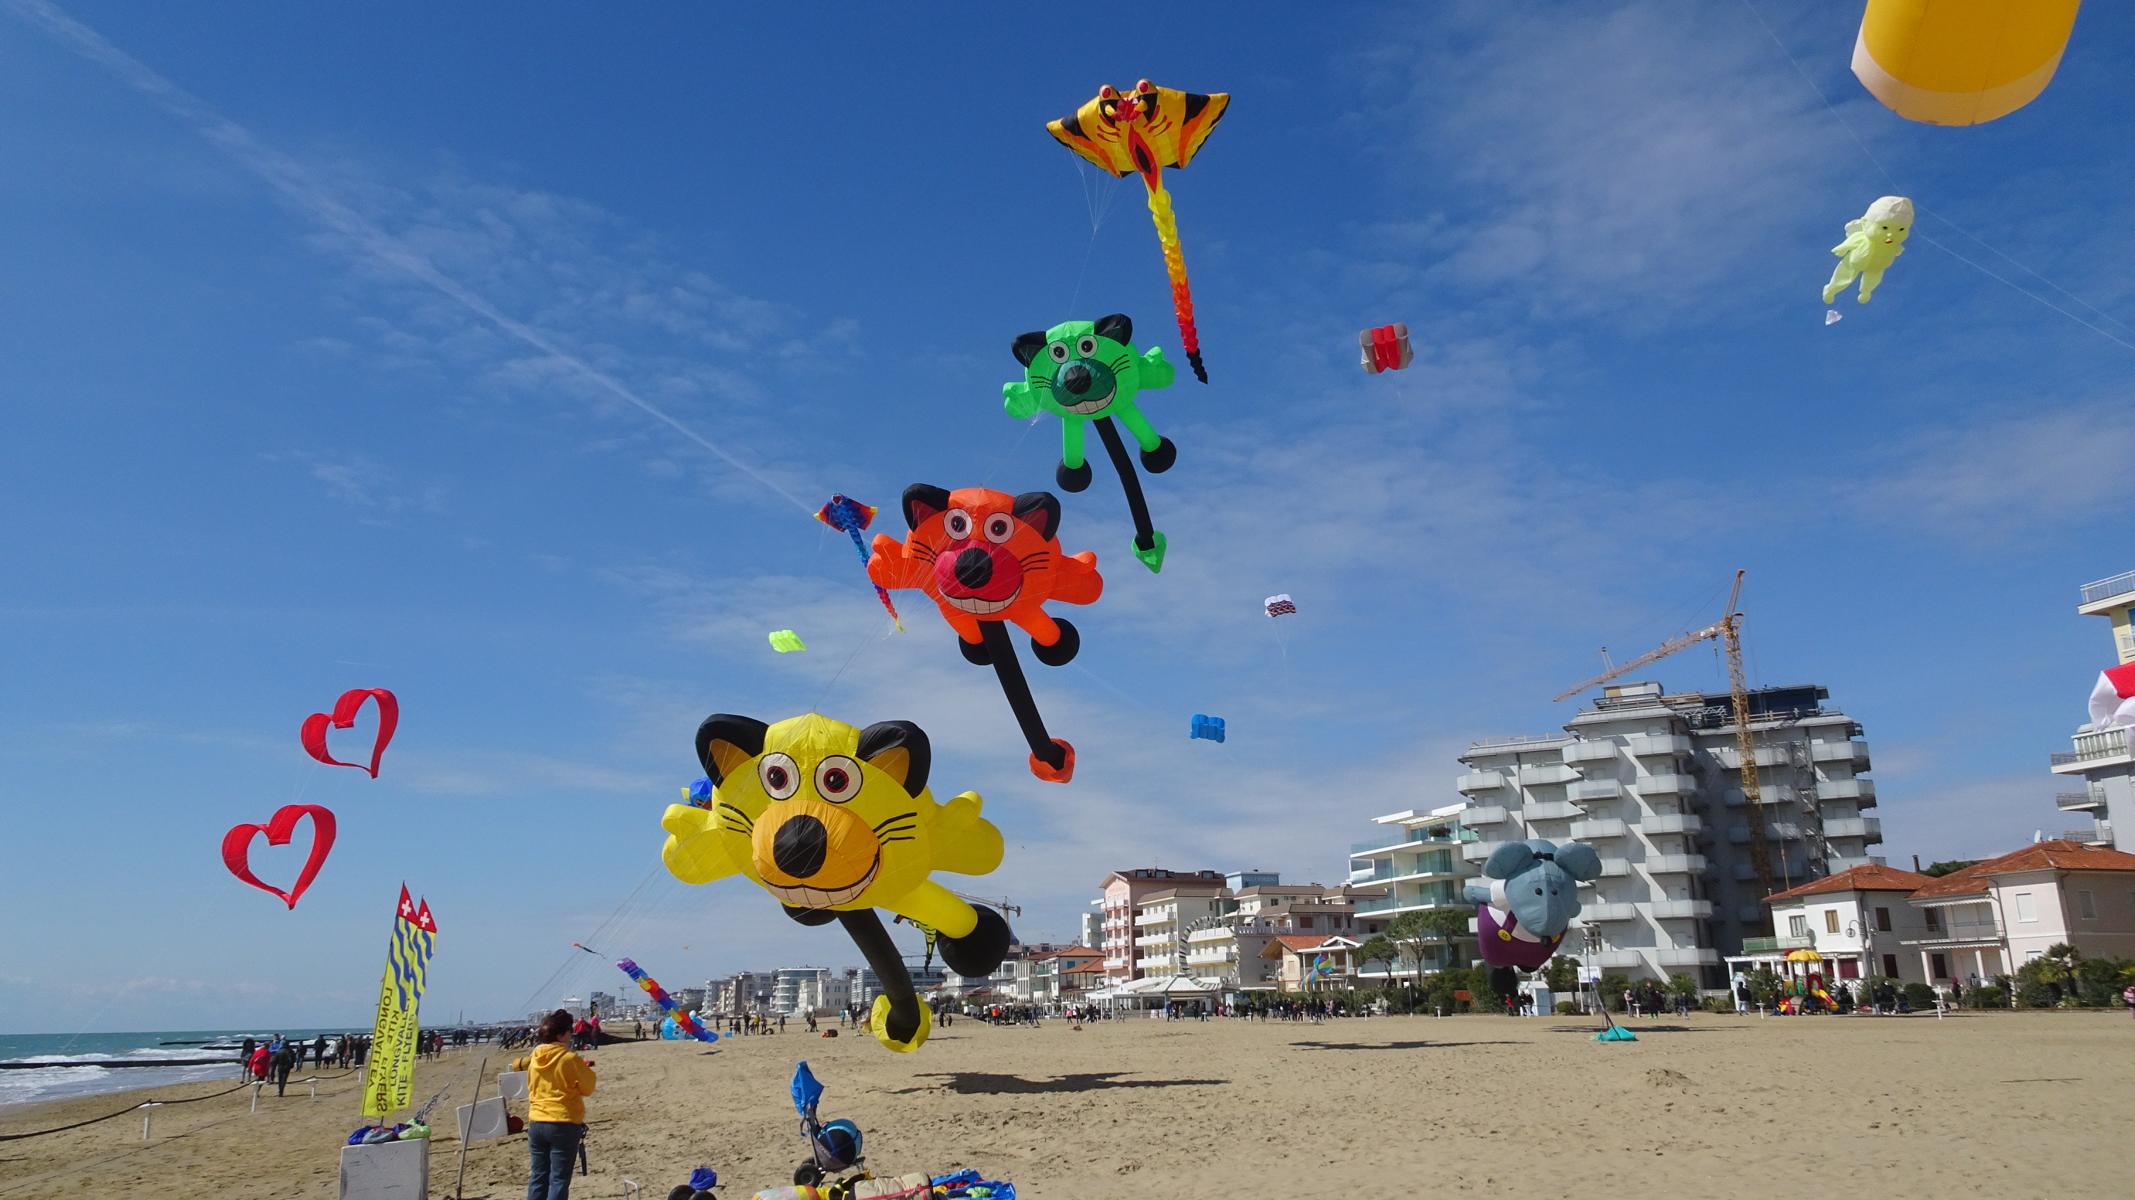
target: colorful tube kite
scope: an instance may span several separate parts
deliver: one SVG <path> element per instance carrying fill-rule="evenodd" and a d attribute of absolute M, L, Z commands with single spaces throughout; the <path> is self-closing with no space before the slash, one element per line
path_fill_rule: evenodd
<path fill-rule="evenodd" d="M 702 1027 L 690 1012 L 685 1010 L 650 976 L 631 959 L 623 958 L 616 961 L 616 966 L 623 971 L 656 1003 L 669 1014 L 669 1018 L 685 1033 L 701 1042 L 712 1043 L 719 1040 L 719 1035 Z"/>
<path fill-rule="evenodd" d="M 663 815 L 663 863 L 683 883 L 702 884 L 736 874 L 751 880 L 783 904 L 788 915 L 806 926 L 839 921 L 859 948 L 884 988 L 871 1013 L 870 1030 L 889 1049 L 910 1052 L 926 1041 L 931 1015 L 917 997 L 903 959 L 875 910 L 881 908 L 937 929 L 944 962 L 961 976 L 985 977 L 1000 965 L 1012 938 L 1001 914 L 961 899 L 931 877 L 939 871 L 982 876 L 999 867 L 1004 849 L 1000 831 L 982 816 L 982 798 L 970 791 L 939 804 L 927 788 L 932 753 L 926 733 L 912 723 L 889 720 L 861 729 L 812 713 L 769 725 L 744 716 L 714 713 L 698 729 L 694 748 L 715 792 L 713 808 L 674 804 Z"/>
<path fill-rule="evenodd" d="M 1043 409 L 1061 420 L 1062 452 L 1055 479 L 1066 492 L 1081 492 L 1090 484 L 1091 472 L 1085 456 L 1085 424 L 1095 427 L 1122 485 L 1135 528 L 1135 555 L 1153 572 L 1160 571 L 1168 543 L 1163 532 L 1154 529 L 1138 475 L 1113 420 L 1115 416 L 1135 439 L 1143 466 L 1154 475 L 1168 470 L 1176 460 L 1175 444 L 1159 435 L 1135 403 L 1142 390 L 1170 387 L 1176 373 L 1157 347 L 1139 353 L 1132 344 L 1132 323 L 1126 315 L 1113 313 L 1094 322 L 1072 321 L 1016 337 L 1011 352 L 1027 370 L 1024 379 L 1004 384 L 1005 410 L 1010 416 L 1027 419 Z"/>
<path fill-rule="evenodd" d="M 1079 651 L 1079 635 L 1073 625 L 1044 611 L 1047 601 L 1089 605 L 1098 599 L 1103 588 L 1093 552 L 1065 555 L 1057 536 L 1061 505 L 1051 493 L 1033 492 L 1015 496 L 979 487 L 952 492 L 927 484 L 913 484 L 903 494 L 904 515 L 911 532 L 902 544 L 883 533 L 876 536 L 868 573 L 879 587 L 922 589 L 956 633 L 963 656 L 972 664 L 992 666 L 1030 747 L 1030 770 L 1041 780 L 1064 783 L 1073 778 L 1074 747 L 1047 734 L 1005 626 L 1011 622 L 1030 635 L 1034 656 L 1049 666 L 1066 665 Z"/>
<path fill-rule="evenodd" d="M 1207 382 L 1194 320 L 1193 303 L 1171 200 L 1162 180 L 1162 168 L 1184 169 L 1228 108 L 1228 94 L 1199 94 L 1157 87 L 1144 78 L 1128 96 L 1106 84 L 1071 116 L 1047 123 L 1048 132 L 1075 153 L 1118 178 L 1138 173 L 1147 189 L 1149 209 L 1157 230 L 1170 283 L 1183 349 L 1198 381 Z"/>
<path fill-rule="evenodd" d="M 1360 332 L 1361 366 L 1368 373 L 1374 374 L 1406 368 L 1414 359 L 1405 322 L 1369 328 Z"/>
<path fill-rule="evenodd" d="M 1867 90 L 1895 114 L 1918 123 L 1959 126 L 1987 123 L 2025 106 L 2043 91 L 2058 70 L 2081 0 L 1867 0 L 1852 59 L 1853 72 Z"/>
<path fill-rule="evenodd" d="M 819 521 L 848 534 L 864 566 L 869 562 L 868 549 L 861 536 L 879 511 L 876 507 L 862 504 L 840 494 L 834 494 L 831 500 L 815 514 Z M 903 631 L 900 618 L 886 590 L 877 583 L 874 589 L 881 603 L 893 620 L 893 625 L 899 633 Z"/>

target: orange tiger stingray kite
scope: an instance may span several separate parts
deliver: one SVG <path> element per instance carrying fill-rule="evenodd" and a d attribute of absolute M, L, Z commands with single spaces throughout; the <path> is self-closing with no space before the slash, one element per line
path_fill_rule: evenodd
<path fill-rule="evenodd" d="M 1046 602 L 1093 604 L 1103 591 L 1094 552 L 1065 555 L 1056 534 L 1062 509 L 1052 494 L 1037 491 L 1016 496 L 980 487 L 949 491 L 923 482 L 906 488 L 901 502 L 910 532 L 904 542 L 878 533 L 868 565 L 869 578 L 881 588 L 923 590 L 955 631 L 964 657 L 973 664 L 992 666 L 1030 747 L 1030 770 L 1043 781 L 1068 783 L 1075 766 L 1073 746 L 1047 734 L 1005 625 L 1011 622 L 1030 636 L 1034 655 L 1048 666 L 1066 665 L 1080 649 L 1075 626 L 1044 611 Z"/>
<path fill-rule="evenodd" d="M 1071 116 L 1047 123 L 1047 128 L 1064 146 L 1118 178 L 1138 173 L 1147 188 L 1149 209 L 1156 226 L 1169 279 L 1183 348 L 1198 381 L 1208 382 L 1200 351 L 1189 284 L 1169 193 L 1162 182 L 1162 168 L 1184 169 L 1226 111 L 1229 98 L 1226 93 L 1202 94 L 1157 87 L 1143 78 L 1127 96 L 1106 84 Z"/>

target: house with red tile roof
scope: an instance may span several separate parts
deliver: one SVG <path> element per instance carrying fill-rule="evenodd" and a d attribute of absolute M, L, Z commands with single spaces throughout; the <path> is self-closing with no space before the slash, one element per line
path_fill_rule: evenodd
<path fill-rule="evenodd" d="M 1925 917 L 1907 901 L 1916 890 L 1936 881 L 1930 877 L 1872 862 L 1771 895 L 1766 901 L 1772 916 L 1773 936 L 1745 938 L 1742 953 L 1726 957 L 1732 988 L 1745 973 L 1764 965 L 1780 975 L 1818 975 L 1834 993 L 1842 982 L 1874 976 L 1890 977 L 1906 982 L 1927 982 L 1920 962 L 1905 942 L 1926 933 Z"/>
<path fill-rule="evenodd" d="M 1930 881 L 1910 894 L 1909 904 L 1922 912 L 1925 929 L 1903 944 L 1918 957 L 1931 982 L 1990 980 L 2041 956 L 2051 946 L 2067 942 L 2086 957 L 2135 957 L 2135 854 L 2069 840 L 2046 840 Z"/>
<path fill-rule="evenodd" d="M 1281 934 L 1271 938 L 1262 952 L 1263 957 L 1279 962 L 1274 976 L 1281 991 L 1288 992 L 1346 989 L 1354 985 L 1357 965 L 1354 954 L 1361 944 L 1354 939 L 1336 935 Z"/>

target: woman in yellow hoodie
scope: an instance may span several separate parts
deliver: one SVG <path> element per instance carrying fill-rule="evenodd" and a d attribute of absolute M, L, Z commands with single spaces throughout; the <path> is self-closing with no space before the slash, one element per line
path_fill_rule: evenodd
<path fill-rule="evenodd" d="M 537 1029 L 538 1044 L 531 1054 L 515 1061 L 512 1069 L 526 1072 L 529 1100 L 528 1134 L 531 1163 L 527 1200 L 568 1200 L 572 1169 L 585 1132 L 583 1098 L 595 1090 L 596 1080 L 592 1067 L 569 1048 L 573 1019 L 569 1012 L 560 1008 L 543 1019 Z"/>

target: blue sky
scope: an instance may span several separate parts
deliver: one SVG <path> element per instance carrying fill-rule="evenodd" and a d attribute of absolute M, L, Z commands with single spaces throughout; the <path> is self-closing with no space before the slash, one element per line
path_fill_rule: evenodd
<path fill-rule="evenodd" d="M 623 979 L 568 943 L 633 955 L 671 986 L 737 967 L 857 960 L 835 932 L 795 928 L 745 882 L 690 889 L 656 871 L 659 811 L 695 771 L 689 736 L 707 711 L 919 721 L 936 743 L 935 787 L 984 793 L 1010 862 L 967 890 L 1014 896 L 1026 937 L 1065 937 L 1105 869 L 1129 865 L 1258 867 L 1329 882 L 1374 813 L 1447 801 L 1468 739 L 1560 725 L 1562 685 L 1714 616 L 1739 565 L 1755 682 L 1818 681 L 1868 729 L 1891 857 L 1994 853 L 2061 825 L 2044 756 L 2063 745 L 2110 645 L 2103 622 L 2074 614 L 2076 584 L 2135 566 L 2115 485 L 2135 447 L 2124 404 L 2135 353 L 2128 86 L 2135 14 L 2089 5 L 2056 82 L 2032 107 L 1969 131 L 1907 125 L 1868 100 L 1848 73 L 1852 15 L 1769 5 L 1774 32 L 1837 107 L 1831 112 L 1742 5 L 1364 6 L 1306 20 L 1293 6 L 1153 7 L 1139 38 L 1074 37 L 1055 8 L 857 6 L 836 21 L 724 4 L 604 15 L 561 5 L 257 6 L 212 22 L 154 6 L 0 3 L 0 388 L 10 415 L 0 447 L 0 735 L 11 862 L 0 1010 L 17 1030 L 362 1023 L 400 880 L 428 897 L 442 929 L 428 1012 L 497 1015 Z M 1004 703 L 924 604 L 889 638 L 848 544 L 803 512 L 836 490 L 890 505 L 907 483 L 1048 487 L 1057 433 L 1000 414 L 1016 332 L 1117 310 L 1179 358 L 1160 261 L 1138 188 L 1085 170 L 1042 129 L 1094 90 L 1139 78 L 1234 95 L 1229 115 L 1173 189 L 1212 381 L 1155 394 L 1145 408 L 1180 451 L 1150 499 L 1173 548 L 1161 577 L 1130 560 L 1123 503 L 1105 479 L 1068 503 L 1064 541 L 1097 551 L 1108 580 L 1074 667 L 1032 670 L 1047 720 L 1082 756 L 1073 786 L 1032 781 Z M 1923 234 L 2099 327 L 2096 332 L 1917 237 L 1872 304 L 1825 328 L 1817 295 L 1844 222 L 1893 189 L 1919 201 Z M 300 798 L 338 811 L 342 839 L 296 913 L 222 872 L 220 833 Z M 311 766 L 294 736 L 301 718 L 354 685 L 395 689 L 403 721 L 381 778 Z M 1416 366 L 1377 378 L 1355 368 L 1358 328 L 1408 321 Z M 1652 672 L 1672 689 L 1724 685 L 1703 649 Z M 1226 745 L 1186 740 L 1192 712 L 1228 717 Z M 1278 631 L 1258 605 L 1279 590 L 1301 607 Z M 765 631 L 799 629 L 807 654 L 772 655 Z"/>

